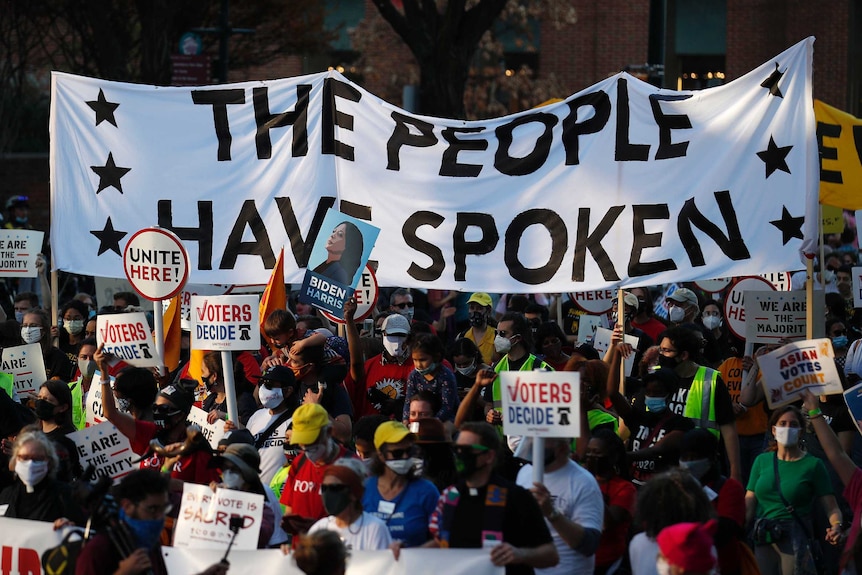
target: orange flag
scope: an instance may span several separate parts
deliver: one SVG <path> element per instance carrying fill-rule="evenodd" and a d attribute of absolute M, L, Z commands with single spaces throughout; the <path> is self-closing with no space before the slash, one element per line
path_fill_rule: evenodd
<path fill-rule="evenodd" d="M 165 308 L 163 316 L 165 347 L 164 365 L 168 367 L 169 372 L 175 370 L 179 364 L 181 340 L 181 315 L 180 294 L 170 300 L 170 304 Z"/>
<path fill-rule="evenodd" d="M 264 324 L 267 317 L 271 312 L 277 309 L 287 309 L 287 295 L 284 280 L 284 267 L 283 260 L 284 248 L 282 247 L 277 260 L 276 265 L 261 298 L 259 309 L 260 317 L 260 330 L 262 335 L 264 332 Z"/>

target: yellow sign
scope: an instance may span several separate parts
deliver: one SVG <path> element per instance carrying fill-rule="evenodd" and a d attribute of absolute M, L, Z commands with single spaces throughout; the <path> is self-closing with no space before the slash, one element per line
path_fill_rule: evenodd
<path fill-rule="evenodd" d="M 862 209 L 862 120 L 815 99 L 814 105 L 817 128 L 817 137 L 820 156 L 820 203 L 826 205 L 852 210 Z"/>
<path fill-rule="evenodd" d="M 842 208 L 829 205 L 821 205 L 822 233 L 825 234 L 841 234 L 844 230 L 845 225 Z"/>

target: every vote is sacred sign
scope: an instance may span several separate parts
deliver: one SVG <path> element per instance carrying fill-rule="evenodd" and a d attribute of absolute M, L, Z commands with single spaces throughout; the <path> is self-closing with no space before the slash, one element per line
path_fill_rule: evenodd
<path fill-rule="evenodd" d="M 260 348 L 259 313 L 259 296 L 253 294 L 249 295 L 192 296 L 191 301 L 191 349 L 224 351 L 237 350 L 256 350 Z"/>
<path fill-rule="evenodd" d="M 506 435 L 516 435 L 536 437 L 556 437 L 573 438 L 579 436 L 580 426 L 580 376 L 579 372 L 533 371 L 504 371 L 499 373 L 502 398 L 502 411 L 503 428 Z"/>

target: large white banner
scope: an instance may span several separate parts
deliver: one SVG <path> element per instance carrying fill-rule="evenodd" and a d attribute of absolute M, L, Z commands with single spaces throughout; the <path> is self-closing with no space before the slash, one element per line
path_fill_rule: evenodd
<path fill-rule="evenodd" d="M 143 226 L 159 225 L 179 235 L 190 255 L 191 283 L 267 283 L 280 246 L 286 246 L 285 282 L 301 283 L 312 245 L 330 206 L 381 228 L 373 258 L 381 285 L 498 292 L 570 292 L 802 269 L 798 254 L 803 238 L 814 239 L 817 214 L 818 166 L 811 84 L 812 37 L 727 85 L 699 91 L 663 91 L 622 72 L 555 104 L 501 118 L 474 122 L 416 116 L 383 101 L 334 72 L 288 79 L 201 87 L 153 87 L 53 73 L 50 107 L 53 263 L 59 269 L 96 275 L 123 276 L 120 253 L 132 234 Z"/>

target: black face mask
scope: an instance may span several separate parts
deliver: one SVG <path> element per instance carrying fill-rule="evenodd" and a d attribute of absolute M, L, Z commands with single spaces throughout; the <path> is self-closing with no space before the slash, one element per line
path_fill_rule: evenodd
<path fill-rule="evenodd" d="M 662 355 L 659 355 L 658 361 L 658 365 L 662 368 L 673 369 L 678 365 L 677 357 L 670 357 Z"/>
<path fill-rule="evenodd" d="M 55 417 L 54 412 L 55 406 L 45 399 L 37 399 L 35 403 L 35 414 L 38 419 L 52 421 Z"/>
<path fill-rule="evenodd" d="M 469 314 L 469 318 L 470 324 L 474 327 L 480 327 L 486 324 L 486 318 L 484 313 L 480 311 L 476 311 Z"/>
<path fill-rule="evenodd" d="M 347 486 L 337 486 L 339 489 L 332 489 L 326 484 L 321 487 L 321 498 L 326 512 L 331 515 L 336 516 L 346 509 L 350 505 L 351 499 L 351 494 Z"/>
<path fill-rule="evenodd" d="M 460 478 L 467 479 L 478 469 L 477 462 L 478 455 L 470 452 L 463 453 L 455 453 L 455 466 L 457 473 Z"/>
<path fill-rule="evenodd" d="M 153 405 L 153 421 L 159 430 L 158 434 L 161 436 L 167 434 L 175 424 L 173 420 L 175 416 L 181 413 L 181 412 L 167 405 Z"/>
<path fill-rule="evenodd" d="M 587 455 L 585 458 L 585 466 L 590 473 L 597 477 L 605 477 L 610 475 L 613 470 L 609 457 L 605 456 L 595 456 Z"/>

